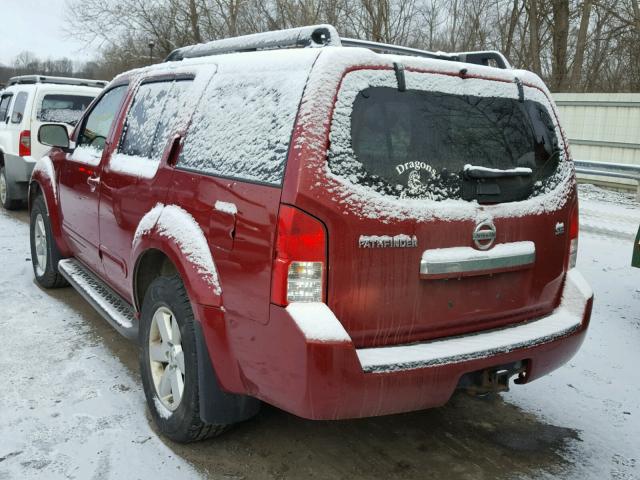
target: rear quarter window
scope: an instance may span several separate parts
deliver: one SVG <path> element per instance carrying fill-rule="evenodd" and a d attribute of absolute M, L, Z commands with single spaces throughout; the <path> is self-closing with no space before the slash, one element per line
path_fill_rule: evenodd
<path fill-rule="evenodd" d="M 281 184 L 294 123 L 308 74 L 308 69 L 293 69 L 286 71 L 254 71 L 214 75 L 193 117 L 178 163 L 178 167 L 208 174 L 274 185 Z"/>
<path fill-rule="evenodd" d="M 12 94 L 6 94 L 1 97 L 0 102 L 0 122 L 5 122 L 8 112 L 11 100 L 13 96 Z"/>
<path fill-rule="evenodd" d="M 25 114 L 25 110 L 28 97 L 28 93 L 24 92 L 19 92 L 16 97 L 11 115 L 11 123 L 17 124 L 21 123 L 23 119 Z"/>

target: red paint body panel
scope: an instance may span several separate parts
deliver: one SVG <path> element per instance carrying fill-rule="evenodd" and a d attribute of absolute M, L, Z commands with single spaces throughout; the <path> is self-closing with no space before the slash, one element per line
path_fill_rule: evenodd
<path fill-rule="evenodd" d="M 562 282 L 568 245 L 568 235 L 555 235 L 555 226 L 558 221 L 568 225 L 571 210 L 578 197 L 574 191 L 563 207 L 552 214 L 510 218 L 495 217 L 494 221 L 497 231 L 496 244 L 529 240 L 536 244 L 536 262 L 532 268 L 511 272 L 489 272 L 485 275 L 453 279 L 431 280 L 421 279 L 419 272 L 420 259 L 424 250 L 452 247 L 473 247 L 472 235 L 476 220 L 445 221 L 441 220 L 423 221 L 412 219 L 365 218 L 355 215 L 344 206 L 345 199 L 334 193 L 339 184 L 327 171 L 325 150 L 329 142 L 330 122 L 326 123 L 324 135 L 310 140 L 326 146 L 321 150 L 298 140 L 315 126 L 299 124 L 294 133 L 294 143 L 302 143 L 301 147 L 292 151 L 289 161 L 283 194 L 283 202 L 290 203 L 322 220 L 327 227 L 329 243 L 328 305 L 340 320 L 358 347 L 400 344 L 462 334 L 519 322 L 549 313 L 557 304 Z M 358 249 L 360 235 L 394 236 L 401 234 L 418 237 L 418 248 Z M 491 215 L 492 206 L 478 206 L 476 216 Z M 325 106 L 328 119 L 333 115 L 333 104 Z M 342 81 L 347 74 L 365 67 L 353 67 L 343 72 Z M 428 74 L 451 75 L 446 73 L 421 71 Z M 489 84 L 496 79 L 483 78 Z"/>
<path fill-rule="evenodd" d="M 33 189 L 37 185 L 45 200 L 49 217 L 53 237 L 60 252 L 65 256 L 71 256 L 71 250 L 68 245 L 62 232 L 61 213 L 58 204 L 59 198 L 57 194 L 58 188 L 57 180 L 60 167 L 60 162 L 56 163 L 50 158 L 51 163 L 55 178 L 53 180 L 41 170 L 34 170 L 31 177 L 30 189 Z M 29 211 L 31 210 L 33 197 L 30 193 L 29 198 Z"/>
<path fill-rule="evenodd" d="M 592 298 L 586 306 L 581 328 L 571 335 L 549 343 L 476 360 L 438 366 L 388 373 L 363 373 L 353 344 L 349 342 L 313 342 L 306 339 L 283 308 L 271 306 L 271 322 L 264 326 L 255 326 L 227 321 L 225 329 L 234 336 L 230 340 L 233 356 L 228 350 L 218 350 L 225 342 L 207 334 L 211 359 L 221 359 L 223 364 L 230 364 L 234 356 L 242 366 L 242 378 L 230 379 L 219 375 L 222 385 L 231 391 L 253 395 L 271 404 L 302 417 L 317 420 L 344 419 L 391 414 L 440 406 L 447 402 L 455 390 L 459 380 L 464 374 L 518 361 L 527 360 L 526 381 L 532 381 L 563 365 L 577 352 L 585 337 L 591 312 Z M 220 324 L 220 315 L 212 311 L 201 310 L 205 326 Z M 243 390 L 236 390 L 239 380 L 244 384 Z"/>
<path fill-rule="evenodd" d="M 277 215 L 280 202 L 280 189 L 274 187 L 241 182 L 175 169 L 166 203 L 185 206 L 198 223 L 207 238 L 218 273 L 223 291 L 223 303 L 227 316 L 237 322 L 246 323 L 250 326 L 267 323 L 269 319 L 271 272 Z M 235 205 L 238 214 L 234 215 L 216 209 L 215 204 L 219 201 Z M 190 292 L 198 303 L 208 304 L 204 299 L 211 291 L 210 286 L 203 291 Z"/>
<path fill-rule="evenodd" d="M 61 152 L 55 152 L 56 157 L 62 153 L 66 157 L 62 164 L 59 183 L 59 201 L 61 206 L 62 230 L 74 255 L 96 272 L 101 270 L 101 262 L 98 248 L 99 236 L 98 210 L 99 206 L 99 189 L 92 187 L 88 184 L 88 179 L 95 176 L 99 177 L 99 166 L 94 167 L 72 160 L 70 155 L 66 155 Z"/>
<path fill-rule="evenodd" d="M 443 405 L 450 397 L 463 374 L 515 361 L 527 360 L 527 381 L 540 377 L 567 361 L 583 343 L 592 305 L 590 299 L 579 332 L 539 346 L 472 361 L 391 373 L 363 373 L 355 348 L 408 343 L 490 329 L 547 315 L 558 305 L 566 270 L 569 235 L 555 235 L 556 222 L 570 223 L 570 211 L 578 201 L 574 188 L 564 206 L 553 214 L 513 218 L 494 217 L 500 243 L 528 240 L 536 244 L 536 266 L 522 270 L 451 279 L 420 279 L 419 266 L 424 249 L 471 246 L 475 220 L 419 222 L 410 218 L 391 222 L 362 218 L 349 213 L 331 191 L 337 182 L 325 170 L 328 141 L 330 120 L 320 128 L 297 119 L 282 188 L 222 178 L 176 168 L 163 159 L 154 180 L 142 179 L 111 171 L 107 163 L 118 141 L 135 86 L 131 86 L 112 130 L 100 166 L 95 168 L 102 177 L 101 186 L 92 193 L 87 183 L 91 168 L 73 161 L 62 150 L 52 149 L 51 156 L 59 184 L 60 198 L 56 200 L 50 182 L 40 172 L 33 175 L 45 194 L 56 241 L 64 255 L 79 257 L 127 300 L 134 304 L 135 274 L 140 258 L 151 249 L 162 251 L 176 267 L 185 284 L 197 319 L 201 322 L 210 358 L 222 387 L 230 392 L 252 395 L 302 417 L 316 419 L 352 418 L 413 410 Z M 281 203 L 295 206 L 320 220 L 327 230 L 327 304 L 349 333 L 352 342 L 309 342 L 284 308 L 271 304 L 272 266 L 278 214 Z M 178 206 L 191 214 L 206 237 L 220 280 L 222 294 L 218 296 L 190 262 L 179 244 L 153 229 L 134 243 L 134 235 L 141 218 L 158 203 Z M 416 235 L 418 248 L 358 249 L 359 235 L 398 235 Z M 321 118 L 331 119 L 334 102 L 318 106 Z M 235 205 L 237 214 L 215 208 L 218 200 Z M 360 67 L 354 65 L 340 75 Z"/>
<path fill-rule="evenodd" d="M 107 162 L 101 174 L 101 187 L 99 215 L 100 239 L 100 247 L 104 277 L 113 288 L 130 302 L 134 303 L 132 292 L 133 275 L 138 257 L 132 254 L 132 247 L 135 232 L 142 217 L 158 203 L 164 203 L 173 172 L 162 160 L 154 179 L 140 178 L 111 170 Z M 178 264 L 183 262 L 180 250 L 175 248 Z M 166 247 L 166 238 L 162 245 Z"/>

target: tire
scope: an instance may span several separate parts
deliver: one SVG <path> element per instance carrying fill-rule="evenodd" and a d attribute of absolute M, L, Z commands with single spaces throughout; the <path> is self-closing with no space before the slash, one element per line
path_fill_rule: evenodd
<path fill-rule="evenodd" d="M 160 431 L 171 440 L 181 443 L 189 443 L 220 435 L 229 425 L 212 425 L 203 421 L 200 414 L 198 375 L 198 362 L 194 329 L 195 320 L 186 290 L 178 275 L 169 277 L 159 277 L 152 282 L 148 289 L 143 301 L 139 332 L 140 348 L 140 370 L 147 403 L 152 416 Z M 180 382 L 183 388 L 180 393 Z M 153 349 L 153 359 L 150 354 Z"/>
<path fill-rule="evenodd" d="M 9 182 L 6 175 L 6 171 L 3 165 L 0 169 L 0 202 L 6 210 L 13 210 L 18 209 L 22 204 L 22 200 L 13 198 Z"/>
<path fill-rule="evenodd" d="M 30 235 L 31 257 L 34 274 L 37 282 L 44 288 L 59 288 L 69 285 L 62 275 L 57 270 L 58 262 L 63 259 L 51 232 L 51 226 L 45 203 L 42 196 L 38 195 L 34 201 L 30 215 Z"/>

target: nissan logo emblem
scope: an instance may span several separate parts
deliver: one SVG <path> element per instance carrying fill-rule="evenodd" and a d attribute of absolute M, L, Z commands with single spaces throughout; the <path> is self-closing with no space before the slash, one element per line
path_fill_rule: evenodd
<path fill-rule="evenodd" d="M 473 233 L 472 238 L 476 246 L 480 250 L 486 250 L 490 248 L 493 244 L 495 240 L 496 236 L 496 228 L 491 220 L 484 220 L 478 224 L 475 228 Z"/>

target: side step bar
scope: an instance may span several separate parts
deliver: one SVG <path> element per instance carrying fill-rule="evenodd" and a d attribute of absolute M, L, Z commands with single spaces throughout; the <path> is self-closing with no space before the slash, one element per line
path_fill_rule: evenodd
<path fill-rule="evenodd" d="M 133 307 L 124 299 L 108 286 L 78 260 L 71 258 L 61 260 L 58 264 L 58 269 L 60 273 L 120 334 L 133 341 L 137 342 L 138 332 L 138 321 L 135 317 Z"/>

